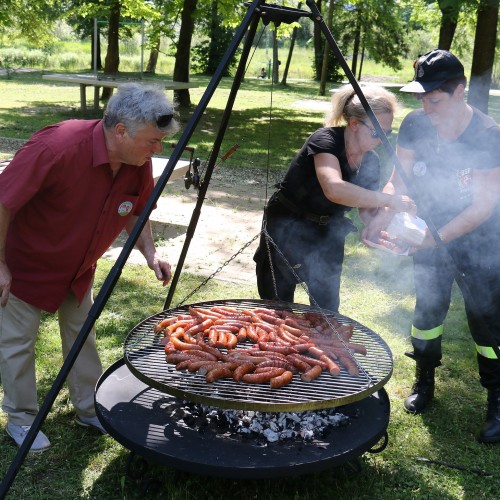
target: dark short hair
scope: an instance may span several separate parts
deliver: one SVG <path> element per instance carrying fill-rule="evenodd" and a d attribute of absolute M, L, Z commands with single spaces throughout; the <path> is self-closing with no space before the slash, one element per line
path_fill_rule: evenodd
<path fill-rule="evenodd" d="M 459 77 L 451 79 L 446 81 L 442 84 L 436 89 L 449 94 L 453 94 L 458 86 L 462 84 L 465 87 L 467 84 L 467 79 L 464 75 L 463 77 Z"/>

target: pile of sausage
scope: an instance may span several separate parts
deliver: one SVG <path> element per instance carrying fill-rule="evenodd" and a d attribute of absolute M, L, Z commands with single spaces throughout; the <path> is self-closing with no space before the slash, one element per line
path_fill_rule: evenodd
<path fill-rule="evenodd" d="M 272 388 L 280 388 L 290 383 L 296 373 L 303 382 L 309 382 L 319 377 L 325 371 L 336 377 L 340 374 L 341 365 L 352 375 L 359 375 L 359 369 L 352 353 L 366 354 L 366 346 L 350 342 L 354 326 L 341 324 L 331 316 L 327 317 L 318 313 L 295 313 L 291 311 L 262 308 L 244 310 L 223 306 L 215 306 L 210 308 L 190 307 L 189 313 L 165 318 L 155 325 L 155 333 L 163 335 L 167 362 L 176 365 L 176 369 L 200 373 L 210 383 L 222 378 L 231 378 L 235 381 L 253 384 L 269 383 Z M 236 345 L 244 343 L 249 347 L 237 349 Z"/>

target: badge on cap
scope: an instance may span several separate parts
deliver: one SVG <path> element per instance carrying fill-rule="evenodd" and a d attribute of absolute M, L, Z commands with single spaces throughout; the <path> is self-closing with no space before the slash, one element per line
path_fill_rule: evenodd
<path fill-rule="evenodd" d="M 413 174 L 417 177 L 421 177 L 425 175 L 426 173 L 427 168 L 426 163 L 422 161 L 419 161 L 414 164 L 413 169 Z"/>
<path fill-rule="evenodd" d="M 118 208 L 118 214 L 121 216 L 126 216 L 131 212 L 133 207 L 133 203 L 129 201 L 124 201 L 126 202 L 122 202 Z"/>

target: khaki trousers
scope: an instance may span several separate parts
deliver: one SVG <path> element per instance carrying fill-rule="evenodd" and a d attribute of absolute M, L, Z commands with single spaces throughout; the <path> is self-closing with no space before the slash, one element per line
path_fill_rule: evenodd
<path fill-rule="evenodd" d="M 35 345 L 40 324 L 41 310 L 32 306 L 10 294 L 7 307 L 0 307 L 0 372 L 4 393 L 2 408 L 9 416 L 9 421 L 17 425 L 31 425 L 38 411 L 35 364 Z M 96 383 L 102 373 L 102 367 L 95 344 L 95 332 L 93 328 L 67 377 L 71 400 L 78 414 L 84 416 L 95 416 L 94 393 Z M 58 311 L 58 315 L 63 356 L 67 356 L 86 319 L 93 302 L 91 285 L 80 306 L 73 293 L 68 294 Z"/>

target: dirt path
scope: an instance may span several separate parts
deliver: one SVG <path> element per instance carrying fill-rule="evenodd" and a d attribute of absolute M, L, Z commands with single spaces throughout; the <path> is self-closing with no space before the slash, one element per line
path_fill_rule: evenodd
<path fill-rule="evenodd" d="M 208 277 L 252 240 L 261 230 L 263 208 L 267 199 L 275 191 L 274 184 L 281 180 L 285 172 L 271 174 L 267 181 L 265 168 L 240 167 L 232 168 L 225 165 L 215 168 L 202 208 L 200 217 L 183 266 L 184 271 Z M 183 180 L 177 180 L 168 184 L 164 192 L 150 218 L 155 237 L 164 240 L 156 246 L 173 266 L 177 265 L 186 237 L 186 230 L 196 205 L 197 193 L 193 187 L 186 191 Z M 217 279 L 224 280 L 234 283 L 255 283 L 255 271 L 253 255 L 258 245 L 258 238 L 252 243 L 217 274 Z M 292 107 L 299 107 L 325 112 L 329 107 L 328 100 L 303 99 L 292 103 Z M 120 252 L 126 239 L 124 233 L 103 257 L 116 259 Z M 128 258 L 128 263 L 145 263 L 144 257 L 135 249 Z"/>
<path fill-rule="evenodd" d="M 205 276 L 209 276 L 260 233 L 263 207 L 267 198 L 274 190 L 272 186 L 278 179 L 272 180 L 266 196 L 266 179 L 261 169 L 238 169 L 235 173 L 221 170 L 213 175 L 201 211 L 200 217 L 185 260 L 183 271 Z M 160 251 L 170 262 L 173 266 L 177 265 L 186 237 L 186 231 L 191 219 L 197 200 L 197 193 L 193 187 L 186 191 L 183 180 L 177 180 L 168 184 L 164 192 L 150 218 L 155 238 L 160 238 L 157 245 Z M 256 239 L 216 275 L 218 279 L 236 283 L 251 283 L 255 281 L 255 270 L 252 258 L 258 243 Z M 104 256 L 105 258 L 116 259 L 123 247 L 127 235 L 123 234 Z M 144 257 L 136 250 L 132 251 L 127 263 L 145 263 Z"/>

